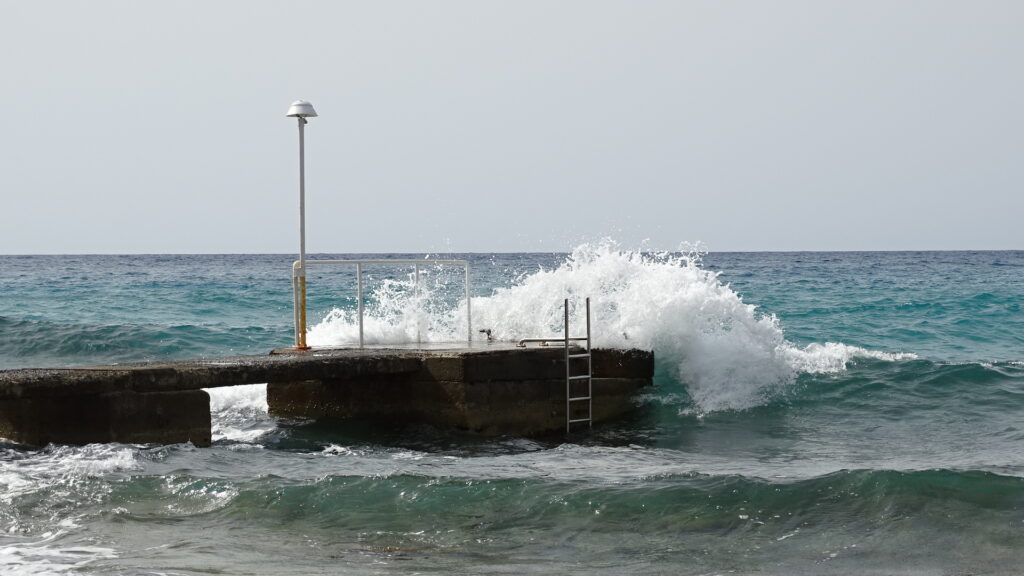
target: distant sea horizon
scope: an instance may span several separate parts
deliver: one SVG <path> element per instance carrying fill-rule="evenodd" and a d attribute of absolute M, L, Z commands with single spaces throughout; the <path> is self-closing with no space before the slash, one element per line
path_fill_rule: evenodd
<path fill-rule="evenodd" d="M 972 249 L 956 248 L 958 249 L 894 249 L 872 250 L 851 249 L 837 250 L 822 250 L 814 249 L 790 250 L 698 250 L 698 252 L 716 254 L 788 254 L 811 253 L 927 253 L 956 252 L 1022 252 L 1024 248 Z M 298 252 L 277 251 L 271 252 L 109 252 L 59 253 L 55 252 L 39 253 L 0 253 L 0 257 L 61 256 L 243 256 L 256 255 L 281 256 L 293 254 L 297 256 Z M 307 256 L 348 254 L 357 255 L 390 255 L 463 254 L 483 255 L 488 254 L 504 255 L 515 254 L 543 255 L 550 254 L 562 255 L 571 253 L 573 248 L 559 251 L 426 251 L 368 252 L 307 252 Z M 637 252 L 648 253 L 683 253 L 689 250 L 669 249 L 662 250 L 644 249 Z"/>

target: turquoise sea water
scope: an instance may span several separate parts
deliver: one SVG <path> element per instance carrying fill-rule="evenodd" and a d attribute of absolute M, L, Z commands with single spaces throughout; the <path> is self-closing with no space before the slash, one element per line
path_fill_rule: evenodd
<path fill-rule="evenodd" d="M 561 298 L 593 297 L 598 343 L 653 348 L 657 357 L 656 387 L 638 397 L 633 415 L 575 438 L 484 438 L 422 427 L 315 424 L 269 418 L 260 385 L 213 390 L 214 447 L 117 445 L 27 447 L 0 443 L 0 573 L 175 574 L 521 574 L 1024 574 L 1024 252 L 785 253 L 646 255 L 597 244 L 566 254 L 443 255 L 473 261 L 473 323 L 506 338 L 558 332 Z M 0 368 L 104 363 L 264 352 L 291 343 L 290 256 L 0 256 Z M 416 336 L 445 341 L 462 333 L 461 271 L 425 270 L 422 291 L 412 290 L 408 269 L 382 267 L 369 273 L 368 339 L 388 343 Z M 310 277 L 314 345 L 343 345 L 352 341 L 354 297 L 352 271 L 329 269 Z"/>

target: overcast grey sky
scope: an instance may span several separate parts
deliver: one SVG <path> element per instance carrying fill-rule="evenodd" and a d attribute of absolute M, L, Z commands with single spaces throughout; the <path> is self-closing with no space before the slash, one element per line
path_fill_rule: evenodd
<path fill-rule="evenodd" d="M 0 19 L 0 200 L 0 253 L 118 253 L 291 252 L 297 250 L 297 129 L 285 113 L 292 99 L 310 99 L 320 114 L 307 128 L 307 244 L 310 252 L 562 251 L 582 241 L 611 237 L 628 247 L 676 248 L 682 241 L 702 242 L 712 250 L 1022 249 L 1024 205 L 1024 1 L 860 1 L 686 2 L 625 1 L 265 2 L 4 2 Z"/>

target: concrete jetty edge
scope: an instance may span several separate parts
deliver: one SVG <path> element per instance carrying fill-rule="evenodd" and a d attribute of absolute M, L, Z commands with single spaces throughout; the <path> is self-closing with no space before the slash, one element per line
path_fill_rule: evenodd
<path fill-rule="evenodd" d="M 199 447 L 211 444 L 209 396 L 203 389 L 266 382 L 271 415 L 317 419 L 328 418 L 381 419 L 388 422 L 420 422 L 487 434 L 537 435 L 565 429 L 565 365 L 563 347 L 518 348 L 505 343 L 469 347 L 328 349 L 307 350 L 279 349 L 265 355 L 69 368 L 39 368 L 0 371 L 0 436 L 27 444 L 113 442 L 152 443 L 191 442 Z M 611 419 L 631 409 L 633 395 L 653 378 L 653 352 L 638 350 L 594 349 L 593 359 L 594 421 Z"/>

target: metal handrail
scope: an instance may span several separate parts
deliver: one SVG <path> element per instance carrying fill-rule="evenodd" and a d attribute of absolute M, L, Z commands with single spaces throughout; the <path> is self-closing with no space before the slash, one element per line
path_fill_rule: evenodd
<path fill-rule="evenodd" d="M 420 268 L 421 264 L 436 265 L 461 265 L 464 269 L 466 306 L 467 306 L 467 341 L 471 344 L 472 338 L 470 264 L 467 260 L 395 259 L 341 259 L 313 260 L 305 259 L 304 265 L 356 265 L 359 332 L 359 347 L 364 347 L 364 315 L 362 273 L 362 265 L 413 265 L 415 287 L 418 292 L 420 288 Z M 301 260 L 293 263 L 293 282 L 295 338 L 297 348 L 304 348 L 306 340 L 305 303 L 305 269 Z M 417 329 L 417 340 L 421 341 L 422 336 Z M 300 277 L 304 282 L 299 282 Z"/>
<path fill-rule="evenodd" d="M 560 343 L 565 345 L 566 341 L 585 341 L 589 339 L 585 337 L 573 337 L 569 338 L 561 337 L 556 338 L 526 338 L 520 339 L 517 343 L 517 347 L 527 347 L 527 343 L 538 343 L 542 346 L 548 346 L 548 343 Z"/>

